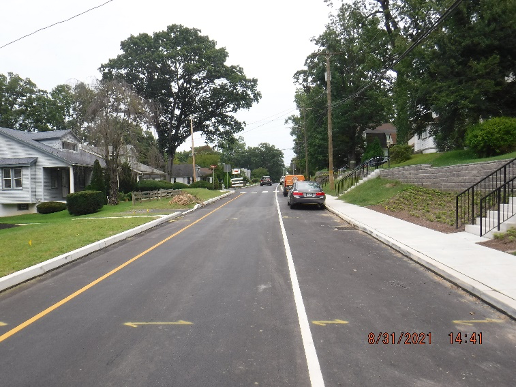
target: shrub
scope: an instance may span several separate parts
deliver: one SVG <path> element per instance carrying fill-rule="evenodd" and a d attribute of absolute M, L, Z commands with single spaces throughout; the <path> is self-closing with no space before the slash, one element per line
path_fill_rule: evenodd
<path fill-rule="evenodd" d="M 131 169 L 130 165 L 126 161 L 120 166 L 119 185 L 119 191 L 126 194 L 132 192 L 137 186 L 136 178 Z"/>
<path fill-rule="evenodd" d="M 141 191 L 152 191 L 162 189 L 177 189 L 188 188 L 189 186 L 183 183 L 172 183 L 162 180 L 141 180 L 137 185 L 136 190 Z"/>
<path fill-rule="evenodd" d="M 409 145 L 396 145 L 392 147 L 391 147 L 389 152 L 390 158 L 391 161 L 396 164 L 401 163 L 410 159 L 413 152 L 413 148 Z"/>
<path fill-rule="evenodd" d="M 58 212 L 65 210 L 67 207 L 66 203 L 53 201 L 51 202 L 43 202 L 37 205 L 37 212 L 41 214 L 47 214 L 51 213 Z"/>
<path fill-rule="evenodd" d="M 384 156 L 384 152 L 379 140 L 376 136 L 373 140 L 368 143 L 365 149 L 364 153 L 362 157 L 361 162 L 364 162 L 372 158 L 376 157 L 380 157 Z"/>
<path fill-rule="evenodd" d="M 200 188 L 213 189 L 213 184 L 207 181 L 197 181 L 189 185 L 188 188 Z"/>
<path fill-rule="evenodd" d="M 500 154 L 508 153 L 516 149 L 516 118 L 502 117 L 497 117 L 478 124 L 471 127 L 467 130 L 465 142 L 468 147 L 479 157 L 485 157 L 494 156 Z"/>
<path fill-rule="evenodd" d="M 105 202 L 105 194 L 100 191 L 82 191 L 80 192 L 72 193 L 67 196 L 67 204 L 68 210 L 71 215 L 82 215 L 87 214 L 94 213 L 100 210 L 103 206 Z"/>

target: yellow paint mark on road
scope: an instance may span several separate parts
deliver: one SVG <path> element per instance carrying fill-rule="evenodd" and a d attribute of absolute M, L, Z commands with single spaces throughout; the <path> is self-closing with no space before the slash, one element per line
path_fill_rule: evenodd
<path fill-rule="evenodd" d="M 241 196 L 241 194 L 225 203 L 188 225 L 139 254 L 87 285 L 54 304 L 41 312 L 0 336 L 0 343 L 37 321 L 68 302 L 117 272 L 148 253 L 160 246 L 181 233 L 191 227 L 203 220 L 229 203 L 237 199 Z"/>
<path fill-rule="evenodd" d="M 488 319 L 490 318 L 483 320 L 453 320 L 453 323 L 456 324 L 469 325 L 473 325 L 476 323 L 500 323 L 504 321 L 505 320 L 495 319 Z"/>
<path fill-rule="evenodd" d="M 328 324 L 348 324 L 349 322 L 344 320 L 334 319 L 336 320 L 328 321 L 312 321 L 312 323 L 316 325 L 325 326 Z"/>
<path fill-rule="evenodd" d="M 0 322 L 0 326 L 6 326 L 9 324 L 2 322 Z"/>
<path fill-rule="evenodd" d="M 194 323 L 186 321 L 181 320 L 174 322 L 128 322 L 124 323 L 124 325 L 136 328 L 137 327 L 143 325 L 194 325 L 192 324 Z"/>

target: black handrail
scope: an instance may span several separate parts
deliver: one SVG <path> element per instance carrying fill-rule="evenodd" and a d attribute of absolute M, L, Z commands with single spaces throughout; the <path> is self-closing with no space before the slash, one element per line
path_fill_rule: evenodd
<path fill-rule="evenodd" d="M 387 158 L 381 158 L 384 160 L 381 162 L 372 162 L 373 158 L 362 163 L 346 174 L 335 183 L 335 188 L 337 192 L 338 197 L 342 191 L 343 192 L 357 184 L 360 180 L 366 177 L 373 171 L 377 169 L 386 162 L 387 162 Z"/>
<path fill-rule="evenodd" d="M 500 232 L 500 225 L 507 220 L 516 214 L 516 205 L 513 200 L 509 200 L 509 198 L 514 196 L 516 176 L 505 184 L 484 196 L 480 201 L 480 236 L 486 234 L 495 228 Z M 491 212 L 496 212 L 496 220 L 491 216 Z M 501 208 L 502 204 L 504 207 Z"/>
<path fill-rule="evenodd" d="M 504 185 L 510 180 L 516 176 L 516 157 L 490 174 L 456 196 L 456 228 L 458 228 L 465 224 L 475 224 L 475 219 L 480 216 L 479 207 L 480 199 L 482 195 L 486 196 Z"/>

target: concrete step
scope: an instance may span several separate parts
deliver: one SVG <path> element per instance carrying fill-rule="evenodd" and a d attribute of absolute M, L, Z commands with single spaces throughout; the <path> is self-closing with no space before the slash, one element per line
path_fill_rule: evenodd
<path fill-rule="evenodd" d="M 495 226 L 495 228 L 487 233 L 485 233 L 485 229 L 484 226 L 482 230 L 485 234 L 481 236 L 492 239 L 493 239 L 495 233 L 500 233 L 508 231 L 511 228 L 516 228 L 516 224 L 501 223 L 500 228 L 500 232 Z M 480 227 L 479 223 L 474 225 L 466 225 L 465 227 L 465 231 L 477 236 L 480 236 Z"/>

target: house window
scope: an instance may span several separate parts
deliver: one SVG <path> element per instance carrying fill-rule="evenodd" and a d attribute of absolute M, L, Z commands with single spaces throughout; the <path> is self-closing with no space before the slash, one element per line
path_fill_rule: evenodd
<path fill-rule="evenodd" d="M 68 150 L 77 151 L 77 144 L 65 141 L 62 141 L 62 149 Z"/>
<path fill-rule="evenodd" d="M 3 189 L 22 189 L 22 168 L 3 168 Z"/>

